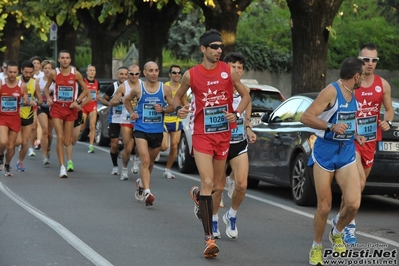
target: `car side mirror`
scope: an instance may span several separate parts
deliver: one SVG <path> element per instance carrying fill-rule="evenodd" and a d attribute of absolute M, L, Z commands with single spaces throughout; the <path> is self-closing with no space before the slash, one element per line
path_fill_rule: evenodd
<path fill-rule="evenodd" d="M 267 123 L 269 122 L 270 114 L 269 112 L 266 112 L 261 115 L 261 120 L 263 123 Z"/>

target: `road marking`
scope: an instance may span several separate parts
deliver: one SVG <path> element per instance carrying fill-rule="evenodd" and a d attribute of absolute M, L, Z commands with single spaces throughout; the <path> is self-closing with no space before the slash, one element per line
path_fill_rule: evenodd
<path fill-rule="evenodd" d="M 32 206 L 22 198 L 16 194 L 1 182 L 0 183 L 0 191 L 1 191 L 12 200 L 23 208 L 30 213 L 49 226 L 78 251 L 95 265 L 104 266 L 113 266 L 113 265 L 81 240 L 61 224 L 55 221 L 39 210 Z"/>
<path fill-rule="evenodd" d="M 246 197 L 263 202 L 270 205 L 301 215 L 311 219 L 314 219 L 314 215 L 308 213 L 276 202 L 269 200 L 250 194 L 247 191 L 246 196 Z M 356 234 L 383 242 L 396 247 L 399 247 L 399 242 L 385 238 L 373 235 L 360 231 L 356 231 Z M 200 182 L 200 179 L 183 173 L 177 172 L 178 175 L 191 180 Z M 99 147 L 96 149 L 99 149 L 103 151 L 108 153 L 110 149 L 106 149 Z M 158 166 L 154 164 L 154 168 L 156 168 L 162 171 L 163 167 Z M 330 219 L 326 222 L 331 225 L 332 225 L 332 223 Z M 80 141 L 81 144 L 86 145 L 86 143 L 81 143 Z"/>

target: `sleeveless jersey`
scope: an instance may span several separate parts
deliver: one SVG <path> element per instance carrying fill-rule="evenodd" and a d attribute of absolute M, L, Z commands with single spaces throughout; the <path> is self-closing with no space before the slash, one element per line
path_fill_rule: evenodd
<path fill-rule="evenodd" d="M 22 84 L 21 80 L 18 80 L 18 82 L 16 86 L 12 88 L 8 87 L 8 85 L 4 82 L 0 88 L 0 107 L 1 109 L 0 116 L 14 117 L 20 117 L 19 111 L 20 109 L 20 104 L 23 94 L 22 96 L 21 84 Z"/>
<path fill-rule="evenodd" d="M 121 124 L 129 124 L 131 123 L 130 116 L 128 119 L 128 114 L 127 110 L 124 105 L 125 104 L 120 104 L 117 106 L 111 106 L 108 118 L 108 122 L 110 123 Z M 125 87 L 125 95 L 130 92 L 131 88 L 130 85 L 126 86 L 126 81 L 124 81 Z M 112 95 L 112 99 L 115 94 L 119 86 L 117 82 L 114 82 L 114 91 Z"/>
<path fill-rule="evenodd" d="M 90 101 L 93 102 L 97 102 L 96 95 L 97 97 L 97 92 L 99 88 L 99 85 L 97 80 L 95 78 L 93 81 L 89 81 L 89 80 L 85 78 L 84 81 L 85 82 L 88 89 L 91 95 L 92 100 Z"/>
<path fill-rule="evenodd" d="M 356 134 L 356 120 L 357 102 L 353 94 L 351 101 L 349 102 L 346 101 L 339 86 L 337 82 L 333 82 L 332 84 L 335 88 L 337 92 L 337 97 L 333 106 L 322 113 L 318 116 L 321 119 L 333 124 L 341 123 L 342 122 L 347 124 L 348 128 L 344 134 L 339 134 L 332 132 L 327 132 L 324 130 L 318 130 L 314 133 L 319 137 L 328 140 L 336 141 L 340 141 L 353 143 L 354 137 L 355 132 Z"/>
<path fill-rule="evenodd" d="M 190 129 L 192 134 L 209 134 L 227 132 L 230 136 L 231 133 L 231 127 L 235 128 L 237 124 L 230 125 L 225 117 L 225 111 L 230 112 L 234 111 L 232 106 L 233 98 L 233 90 L 234 86 L 231 79 L 230 68 L 225 62 L 217 62 L 215 69 L 209 70 L 205 69 L 202 64 L 197 65 L 189 70 L 190 76 L 190 85 L 192 89 L 192 93 L 191 108 L 192 112 L 190 118 Z M 230 138 L 229 135 L 225 137 Z"/>
<path fill-rule="evenodd" d="M 381 104 L 383 100 L 384 92 L 383 87 L 382 80 L 380 76 L 374 75 L 374 80 L 371 86 L 367 88 L 361 87 L 355 91 L 355 97 L 358 102 L 359 107 L 358 109 L 356 121 L 357 121 L 357 132 L 366 138 L 366 141 L 378 141 L 382 139 L 382 131 L 380 127 L 378 127 L 378 120 L 380 120 L 380 114 Z"/>
<path fill-rule="evenodd" d="M 25 105 L 21 105 L 20 108 L 20 117 L 24 119 L 28 119 L 32 117 L 33 117 L 33 107 L 29 105 L 23 106 Z M 31 101 L 34 100 L 35 90 L 35 80 L 31 78 L 30 79 L 26 84 L 28 97 L 30 102 Z M 22 102 L 22 99 L 21 100 Z"/>
<path fill-rule="evenodd" d="M 61 73 L 59 68 L 56 68 L 55 90 L 54 91 L 53 98 L 53 102 L 56 103 L 66 104 L 68 106 L 71 104 L 77 99 L 78 95 L 78 88 L 76 80 L 75 69 L 74 67 L 70 67 L 70 74 L 66 76 L 65 76 Z"/>
<path fill-rule="evenodd" d="M 171 113 L 165 113 L 164 116 L 164 122 L 167 123 L 173 123 L 183 121 L 177 115 L 177 114 L 175 111 Z M 171 88 L 172 98 L 176 95 L 177 90 L 173 91 Z M 170 81 L 169 81 L 165 83 L 165 85 L 170 86 Z M 180 83 L 179 86 L 180 88 Z"/>
<path fill-rule="evenodd" d="M 43 100 L 43 102 L 41 106 L 43 108 L 49 108 L 48 104 L 47 106 L 47 101 L 46 97 L 44 93 L 44 88 L 47 83 L 46 79 L 45 81 L 43 76 L 39 80 L 39 84 L 40 92 L 42 96 Z M 54 82 L 49 86 L 50 95 L 53 95 L 54 93 L 55 86 Z"/>
<path fill-rule="evenodd" d="M 141 84 L 141 95 L 137 103 L 137 110 L 138 118 L 135 123 L 135 130 L 142 131 L 148 133 L 161 133 L 164 131 L 163 118 L 163 114 L 155 111 L 154 104 L 158 104 L 165 108 L 166 103 L 164 94 L 163 89 L 163 83 L 159 82 L 159 86 L 158 90 L 154 93 L 149 93 L 145 88 L 143 81 Z"/>
<path fill-rule="evenodd" d="M 231 144 L 239 143 L 247 139 L 247 136 L 245 128 L 245 123 L 244 123 L 246 118 L 245 114 L 245 110 L 241 115 L 241 116 L 237 121 L 237 127 L 233 129 L 232 130 L 232 135 L 230 141 Z M 241 97 L 238 93 L 234 93 L 233 96 L 233 109 L 236 110 L 238 106 L 241 101 Z"/>

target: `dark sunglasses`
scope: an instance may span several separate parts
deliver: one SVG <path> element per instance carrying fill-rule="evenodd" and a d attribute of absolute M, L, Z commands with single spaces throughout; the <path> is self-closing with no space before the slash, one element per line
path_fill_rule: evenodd
<path fill-rule="evenodd" d="M 181 71 L 171 71 L 171 75 L 172 74 L 176 75 L 181 74 Z"/>
<path fill-rule="evenodd" d="M 359 57 L 363 62 L 367 63 L 369 62 L 376 63 L 379 59 L 378 57 L 374 58 L 363 57 L 359 56 Z"/>
<path fill-rule="evenodd" d="M 209 47 L 214 50 L 218 50 L 219 48 L 222 49 L 224 48 L 224 45 L 222 44 L 209 44 L 205 46 L 208 47 Z"/>
<path fill-rule="evenodd" d="M 129 75 L 136 76 L 137 76 L 141 73 L 139 72 L 135 72 L 137 73 L 131 72 L 129 72 Z"/>

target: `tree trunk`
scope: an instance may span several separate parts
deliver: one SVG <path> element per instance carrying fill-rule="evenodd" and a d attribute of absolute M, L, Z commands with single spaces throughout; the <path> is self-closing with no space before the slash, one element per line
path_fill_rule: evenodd
<path fill-rule="evenodd" d="M 4 53 L 4 59 L 16 62 L 18 65 L 19 63 L 19 56 L 21 37 L 25 31 L 25 27 L 17 22 L 16 17 L 10 14 L 9 14 L 6 20 L 6 23 L 4 29 L 3 42 L 6 47 L 6 49 Z"/>
<path fill-rule="evenodd" d="M 170 1 L 161 9 L 157 9 L 155 2 L 154 4 L 139 1 L 136 5 L 138 10 L 135 13 L 138 23 L 138 30 L 139 42 L 138 46 L 139 54 L 139 66 L 142 71 L 144 67 L 144 64 L 149 61 L 153 61 L 157 63 L 160 70 L 160 75 L 161 77 L 163 60 L 162 55 L 163 49 L 167 41 L 169 30 L 172 24 L 176 19 L 182 7 L 182 6 L 176 4 L 175 1 Z"/>
<path fill-rule="evenodd" d="M 77 15 L 80 22 L 84 24 L 91 42 L 92 63 L 96 68 L 96 77 L 101 78 L 112 78 L 112 56 L 114 44 L 118 38 L 132 26 L 132 24 L 126 24 L 126 22 L 129 18 L 125 15 L 121 14 L 114 16 L 108 16 L 102 24 L 98 20 L 102 10 L 102 6 L 95 7 L 92 13 L 86 9 L 78 9 Z"/>
<path fill-rule="evenodd" d="M 224 0 L 214 1 L 216 6 L 206 5 L 204 0 L 193 0 L 193 2 L 201 8 L 205 17 L 205 22 L 206 30 L 212 29 L 216 29 L 221 33 L 222 37 L 223 43 L 225 47 L 222 54 L 222 59 L 226 53 L 235 52 L 236 34 L 237 26 L 239 19 L 241 13 L 250 5 L 253 0 Z"/>
<path fill-rule="evenodd" d="M 292 95 L 305 92 L 319 91 L 326 86 L 327 57 L 329 32 L 326 27 L 332 26 L 333 20 L 343 0 L 286 0 L 290 9 L 292 22 L 292 31 L 293 62 L 292 85 Z"/>
<path fill-rule="evenodd" d="M 55 58 L 57 65 L 58 63 L 58 55 L 59 51 L 64 50 L 68 50 L 70 53 L 72 61 L 71 60 L 71 65 L 75 66 L 76 49 L 77 37 L 77 32 L 71 24 L 67 21 L 65 21 L 62 25 L 58 26 L 57 39 L 57 58 Z M 54 50 L 54 45 L 53 48 Z"/>

